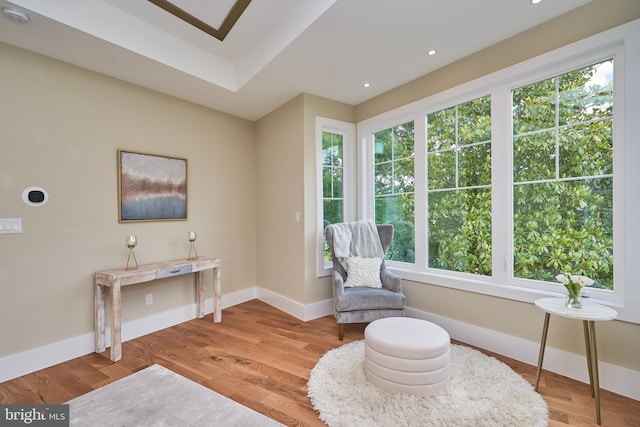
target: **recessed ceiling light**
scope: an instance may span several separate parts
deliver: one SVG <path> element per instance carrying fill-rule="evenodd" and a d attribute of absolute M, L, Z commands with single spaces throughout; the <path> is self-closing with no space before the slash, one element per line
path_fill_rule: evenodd
<path fill-rule="evenodd" d="M 436 54 L 438 52 L 434 49 L 430 50 L 426 53 L 431 56 L 432 56 Z"/>
<path fill-rule="evenodd" d="M 1 10 L 2 14 L 6 19 L 16 23 L 23 24 L 27 24 L 29 21 L 29 16 L 25 13 L 21 11 L 11 8 L 7 7 L 3 7 Z"/>
<path fill-rule="evenodd" d="M 534 5 L 538 4 L 542 2 L 542 0 L 530 0 L 530 2 L 533 6 Z"/>
<path fill-rule="evenodd" d="M 364 88 L 368 88 L 372 85 L 371 84 L 367 82 L 368 83 L 364 83 L 363 86 Z"/>

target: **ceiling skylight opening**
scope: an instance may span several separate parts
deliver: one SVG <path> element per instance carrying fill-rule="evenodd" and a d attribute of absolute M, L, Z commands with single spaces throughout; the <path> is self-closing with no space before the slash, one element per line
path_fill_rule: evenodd
<path fill-rule="evenodd" d="M 437 52 L 437 50 L 433 49 L 430 50 L 426 53 L 430 56 L 432 56 L 436 54 Z"/>

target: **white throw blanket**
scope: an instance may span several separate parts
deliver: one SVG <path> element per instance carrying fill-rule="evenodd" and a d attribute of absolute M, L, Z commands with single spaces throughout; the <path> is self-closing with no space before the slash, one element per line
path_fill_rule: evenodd
<path fill-rule="evenodd" d="M 351 222 L 329 225 L 333 230 L 333 237 L 334 254 L 342 266 L 347 270 L 346 261 L 348 257 L 358 256 L 364 258 L 370 258 L 379 257 L 384 259 L 384 253 L 376 225 L 372 220 L 362 220 L 355 222 Z"/>

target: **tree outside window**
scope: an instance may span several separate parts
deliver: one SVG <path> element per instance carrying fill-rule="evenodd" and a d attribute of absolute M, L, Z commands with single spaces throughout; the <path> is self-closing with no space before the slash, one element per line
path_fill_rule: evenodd
<path fill-rule="evenodd" d="M 427 218 L 428 240 L 428 265 L 432 268 L 486 275 L 492 274 L 491 162 L 491 98 L 487 96 L 427 115 L 427 155 L 428 197 Z"/>
<path fill-rule="evenodd" d="M 387 259 L 410 263 L 415 263 L 415 222 L 414 211 L 415 207 L 414 190 L 415 183 L 414 162 L 414 122 L 408 122 L 373 134 L 374 160 L 374 178 L 375 222 L 394 224 L 394 237 L 393 242 L 387 253 Z"/>
<path fill-rule="evenodd" d="M 569 272 L 587 276 L 595 280 L 593 287 L 613 290 L 613 60 L 609 60 L 519 88 L 512 91 L 513 125 L 513 227 L 514 277 L 551 282 L 559 272 Z"/>
<path fill-rule="evenodd" d="M 343 135 L 324 131 L 322 134 L 322 154 L 323 158 L 322 169 L 323 191 L 323 223 L 324 227 L 331 224 L 339 223 L 344 221 L 344 177 L 343 154 Z M 325 239 L 324 248 L 324 260 L 327 262 L 331 261 L 331 258 L 328 246 Z"/>

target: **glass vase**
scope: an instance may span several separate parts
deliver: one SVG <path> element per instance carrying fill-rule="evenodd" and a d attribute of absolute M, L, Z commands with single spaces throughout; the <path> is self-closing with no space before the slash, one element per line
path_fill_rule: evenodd
<path fill-rule="evenodd" d="M 582 301 L 579 290 L 578 292 L 572 292 L 570 290 L 567 296 L 565 305 L 567 308 L 580 309 L 582 308 Z"/>

